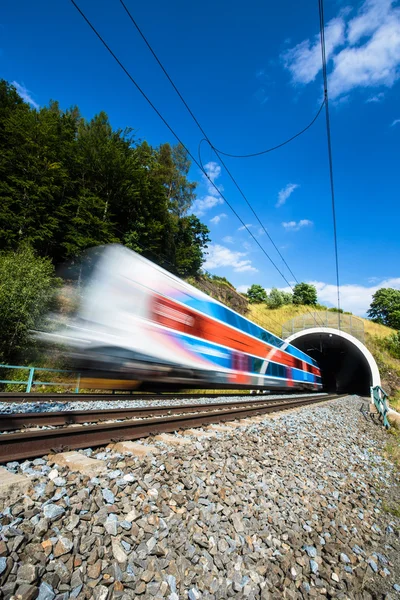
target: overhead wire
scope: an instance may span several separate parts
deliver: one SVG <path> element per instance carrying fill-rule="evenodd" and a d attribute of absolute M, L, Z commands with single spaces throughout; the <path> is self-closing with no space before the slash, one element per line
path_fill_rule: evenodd
<path fill-rule="evenodd" d="M 235 158 L 250 158 L 259 156 L 264 155 L 271 152 L 276 150 L 288 144 L 311 128 L 318 118 L 322 110 L 325 103 L 325 98 L 319 107 L 318 111 L 310 123 L 303 129 L 294 135 L 283 142 L 277 145 L 261 151 L 253 153 L 240 155 L 228 153 L 216 148 L 217 147 L 213 146 L 212 147 L 216 153 L 221 154 L 228 157 Z"/>
<path fill-rule="evenodd" d="M 339 313 L 339 330 L 340 328 L 340 288 L 339 269 L 338 250 L 337 231 L 336 212 L 335 199 L 332 152 L 331 136 L 328 91 L 327 68 L 326 59 L 325 36 L 324 13 L 324 9 L 323 0 L 318 0 L 320 31 L 320 40 L 322 60 L 322 65 L 324 92 L 324 99 L 326 118 L 326 126 L 328 151 L 329 171 L 331 195 L 332 215 L 333 221 L 334 243 L 336 274 L 337 298 L 337 306 Z"/>
<path fill-rule="evenodd" d="M 200 168 L 203 173 L 206 173 L 201 158 L 201 142 L 206 141 L 217 155 L 222 165 L 225 169 L 235 186 L 255 217 L 261 228 L 267 236 L 276 251 L 296 283 L 300 283 L 277 246 L 270 234 L 260 219 L 233 175 L 219 154 L 227 156 L 235 156 L 223 152 L 216 149 L 209 137 L 184 98 L 155 52 L 138 24 L 129 10 L 124 0 L 119 0 L 129 18 L 148 48 L 180 99 L 202 133 L 204 137 L 200 142 L 198 148 L 198 155 L 200 164 Z M 312 121 L 302 130 L 284 142 L 274 147 L 249 156 L 256 156 L 260 154 L 265 154 L 281 147 L 298 137 L 312 126 L 321 112 L 325 102 L 324 100 Z M 293 291 L 293 287 L 278 269 L 278 271 Z M 246 229 L 249 233 L 249 229 L 245 226 Z"/>
<path fill-rule="evenodd" d="M 293 289 L 290 283 L 285 276 L 254 235 L 240 216 L 214 182 L 205 169 L 203 169 L 198 161 L 190 151 L 150 99 L 116 55 L 104 39 L 91 22 L 78 5 L 75 0 L 70 1 L 100 41 L 144 98 L 156 113 L 168 129 L 182 146 L 187 153 L 202 172 L 212 186 L 227 205 L 267 258 L 291 289 Z"/>

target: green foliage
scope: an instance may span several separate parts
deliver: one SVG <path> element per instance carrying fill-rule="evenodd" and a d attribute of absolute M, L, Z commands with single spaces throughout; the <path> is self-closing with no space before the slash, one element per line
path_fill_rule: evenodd
<path fill-rule="evenodd" d="M 400 359 L 400 331 L 384 338 L 377 338 L 377 342 L 380 347 L 388 352 L 391 357 L 395 358 Z"/>
<path fill-rule="evenodd" d="M 0 350 L 0 362 L 6 363 L 12 361 L 26 345 L 30 330 L 37 326 L 41 318 L 48 310 L 52 303 L 57 282 L 54 277 L 54 269 L 49 259 L 37 257 L 31 248 L 25 244 L 15 252 L 5 252 L 0 255 L 0 317 L 1 327 Z"/>
<path fill-rule="evenodd" d="M 257 284 L 253 284 L 248 290 L 247 292 L 247 296 L 250 303 L 257 303 L 266 302 L 267 298 L 268 298 L 267 294 L 265 290 L 262 286 Z"/>
<path fill-rule="evenodd" d="M 193 215 L 188 214 L 195 197 L 196 184 L 188 180 L 190 162 L 183 146 L 164 144 L 154 149 L 146 141 L 138 142 L 132 129 L 113 129 L 106 114 L 102 112 L 89 121 L 83 120 L 77 107 L 62 111 L 56 101 L 38 110 L 32 108 L 19 97 L 14 87 L 3 80 L 0 84 L 0 249 L 16 251 L 21 242 L 28 242 L 40 256 L 47 256 L 56 264 L 66 260 L 76 261 L 82 251 L 90 247 L 115 242 L 122 243 L 178 275 L 198 274 L 204 260 L 203 253 L 209 241 L 209 230 Z"/>
<path fill-rule="evenodd" d="M 299 305 L 317 305 L 317 291 L 314 285 L 305 283 L 296 284 L 293 290 L 293 303 Z"/>
<path fill-rule="evenodd" d="M 208 236 L 209 230 L 195 215 L 190 215 L 185 217 L 180 218 L 178 222 L 178 230 L 175 243 L 176 247 L 175 253 L 176 269 L 179 276 L 184 277 L 197 274 L 203 262 L 203 249 L 207 248 L 207 243 L 211 240 Z"/>
<path fill-rule="evenodd" d="M 266 302 L 269 308 L 274 309 L 278 308 L 284 305 L 291 304 L 293 301 L 293 294 L 279 290 L 276 288 L 272 288 L 268 296 L 267 297 Z"/>
<path fill-rule="evenodd" d="M 400 330 L 400 291 L 392 288 L 381 288 L 373 295 L 373 299 L 367 314 L 372 321 Z"/>
<path fill-rule="evenodd" d="M 339 310 L 337 307 L 332 307 L 327 309 L 330 312 L 339 313 L 344 314 L 344 310 L 340 308 Z M 348 314 L 352 314 L 350 313 L 345 313 Z"/>

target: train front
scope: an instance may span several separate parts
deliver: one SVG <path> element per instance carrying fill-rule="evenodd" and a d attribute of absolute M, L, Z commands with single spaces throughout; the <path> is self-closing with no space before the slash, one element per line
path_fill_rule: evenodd
<path fill-rule="evenodd" d="M 160 317 L 160 298 L 176 286 L 175 278 L 147 260 L 122 246 L 112 245 L 87 251 L 81 264 L 68 271 L 67 282 L 61 293 L 62 299 L 60 312 L 52 317 L 50 330 L 38 334 L 39 338 L 59 350 L 65 358 L 67 367 L 81 374 L 80 387 L 96 389 L 160 389 L 184 387 L 198 382 L 199 368 L 195 361 L 188 361 L 186 354 L 159 323 Z M 181 315 L 173 315 L 178 320 Z"/>

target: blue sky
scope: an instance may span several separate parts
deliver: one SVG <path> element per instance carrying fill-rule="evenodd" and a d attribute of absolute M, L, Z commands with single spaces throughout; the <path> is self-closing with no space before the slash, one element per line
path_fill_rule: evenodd
<path fill-rule="evenodd" d="M 300 3 L 290 0 L 270 4 L 261 0 L 190 3 L 185 1 L 141 3 L 126 0 L 130 10 L 215 146 L 227 152 L 241 154 L 255 152 L 277 144 L 304 127 L 316 113 L 322 99 L 321 61 L 318 40 L 318 3 Z M 371 295 L 381 285 L 400 288 L 399 239 L 400 45 L 400 7 L 389 0 L 354 2 L 325 0 L 325 12 L 334 171 L 336 193 L 342 306 L 362 315 L 368 307 Z M 0 15 L 0 76 L 19 85 L 20 92 L 33 104 L 42 105 L 56 98 L 64 109 L 76 103 L 86 119 L 105 109 L 114 127 L 133 126 L 139 137 L 154 145 L 176 141 L 86 25 L 70 1 L 17 0 L 2 7 Z M 335 267 L 325 123 L 324 112 L 310 130 L 289 145 L 265 156 L 249 159 L 226 158 L 226 162 L 299 281 L 313 281 L 317 286 L 321 302 L 335 303 Z M 79 0 L 79 5 L 195 156 L 202 136 L 117 1 L 105 0 Z M 205 268 L 226 277 L 242 290 L 252 283 L 282 287 L 287 285 L 194 165 L 190 176 L 199 182 L 196 212 L 211 229 L 212 244 Z M 288 279 L 292 279 L 212 151 L 203 144 L 202 157 L 212 177 Z"/>

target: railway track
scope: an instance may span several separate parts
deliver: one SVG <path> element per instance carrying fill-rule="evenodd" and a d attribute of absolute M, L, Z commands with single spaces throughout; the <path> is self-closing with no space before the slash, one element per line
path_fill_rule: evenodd
<path fill-rule="evenodd" d="M 55 393 L 57 394 L 33 392 L 28 393 L 8 392 L 0 392 L 0 403 L 18 402 L 28 402 L 34 400 L 39 400 L 43 402 L 63 402 L 104 400 L 108 401 L 129 400 L 147 401 L 151 400 L 186 399 L 191 399 L 227 397 L 233 396 L 247 398 L 257 397 L 257 395 L 253 395 L 248 392 L 240 392 L 232 391 L 230 392 L 190 393 L 178 392 L 180 393 L 149 393 L 117 394 L 97 393 L 99 394 L 73 393 Z M 270 394 L 260 394 L 261 397 L 267 397 L 272 394 L 275 395 L 287 395 L 288 391 L 272 392 Z"/>
<path fill-rule="evenodd" d="M 136 439 L 151 435 L 195 427 L 274 412 L 322 402 L 341 397 L 336 395 L 324 395 L 320 397 L 295 397 L 283 400 L 275 399 L 250 402 L 236 401 L 229 404 L 221 403 L 122 409 L 109 409 L 98 411 L 61 411 L 57 413 L 17 413 L 0 416 L 0 430 L 8 432 L 23 427 L 54 427 L 50 429 L 22 430 L 15 433 L 3 433 L 0 437 L 0 463 L 40 456 L 53 452 L 104 445 L 111 442 Z"/>

